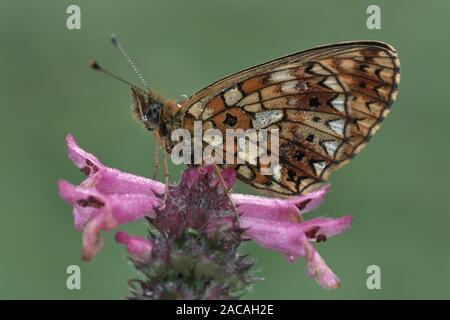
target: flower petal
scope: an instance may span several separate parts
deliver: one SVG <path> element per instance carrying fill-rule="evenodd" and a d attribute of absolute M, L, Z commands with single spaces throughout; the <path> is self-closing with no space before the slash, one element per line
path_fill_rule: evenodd
<path fill-rule="evenodd" d="M 323 218 L 318 218 L 305 222 L 299 223 L 282 221 L 268 220 L 252 217 L 248 217 L 244 215 L 240 221 L 241 227 L 245 229 L 244 235 L 266 248 L 278 251 L 285 255 L 291 263 L 304 255 L 306 257 L 308 274 L 316 279 L 320 286 L 327 289 L 333 289 L 338 287 L 340 282 L 337 276 L 334 274 L 311 244 L 309 240 L 313 238 L 320 242 L 328 237 L 335 235 L 349 228 L 352 220 L 351 216 L 345 216 L 339 219 Z"/>
<path fill-rule="evenodd" d="M 58 183 L 59 194 L 61 198 L 65 200 L 69 204 L 73 206 L 74 225 L 77 230 L 81 230 L 91 217 L 99 212 L 105 205 L 106 201 L 103 196 L 94 190 L 85 190 L 82 188 L 77 187 L 64 180 L 59 180 Z"/>
<path fill-rule="evenodd" d="M 244 215 L 240 220 L 240 227 L 245 230 L 243 237 L 251 239 L 260 245 L 266 248 L 277 251 L 290 258 L 290 260 L 294 260 L 301 256 L 304 256 L 303 246 L 300 244 L 299 239 L 303 234 L 304 231 L 301 224 L 292 222 L 278 221 L 269 221 L 262 218 L 248 217 Z"/>
<path fill-rule="evenodd" d="M 319 206 L 324 199 L 329 187 L 327 184 L 318 190 L 307 194 L 286 199 L 269 198 L 257 196 L 238 194 L 232 194 L 232 198 L 240 213 L 245 216 L 263 218 L 268 220 L 283 221 L 300 221 L 300 216 L 298 215 L 309 211 Z"/>
<path fill-rule="evenodd" d="M 316 209 L 323 202 L 328 191 L 331 185 L 327 184 L 316 190 L 303 195 L 292 197 L 286 200 L 286 201 L 295 205 L 301 212 L 303 214 L 310 211 Z"/>
<path fill-rule="evenodd" d="M 66 136 L 66 140 L 68 149 L 68 153 L 69 157 L 77 167 L 79 167 L 85 174 L 89 176 L 99 171 L 104 166 L 96 157 L 80 148 L 71 134 Z"/>
<path fill-rule="evenodd" d="M 95 186 L 99 192 L 110 194 L 117 193 L 140 193 L 147 194 L 152 196 L 156 193 L 164 193 L 164 184 L 153 180 L 120 171 L 120 170 L 109 168 L 104 165 L 93 155 L 80 148 L 71 134 L 66 136 L 69 157 L 74 163 L 78 167 L 90 177 L 81 183 L 86 187 L 90 187 Z"/>
<path fill-rule="evenodd" d="M 92 259 L 101 247 L 102 243 L 99 234 L 101 230 L 108 231 L 119 225 L 146 217 L 156 217 L 155 208 L 161 204 L 161 199 L 156 194 L 164 192 L 164 184 L 148 179 L 123 172 L 104 166 L 96 157 L 80 148 L 72 136 L 68 135 L 66 139 L 70 158 L 88 177 L 79 186 L 75 186 L 63 180 L 58 181 L 59 194 L 64 200 L 73 206 L 74 223 L 77 230 L 83 230 L 83 253 L 82 258 L 86 260 Z"/>
<path fill-rule="evenodd" d="M 252 239 L 263 247 L 278 251 L 284 254 L 291 262 L 304 255 L 304 247 L 300 241 L 301 238 L 305 236 L 310 239 L 315 239 L 318 241 L 323 241 L 330 237 L 338 234 L 349 228 L 352 220 L 351 216 L 345 216 L 337 219 L 327 218 L 318 218 L 305 222 L 300 223 L 296 222 L 268 220 L 262 218 L 250 217 L 243 215 L 240 220 L 240 226 L 245 230 L 244 237 Z"/>
<path fill-rule="evenodd" d="M 98 252 L 102 248 L 103 244 L 103 240 L 100 238 L 99 234 L 101 229 L 106 229 L 105 225 L 109 224 L 106 215 L 98 214 L 92 219 L 87 224 L 83 231 L 83 235 L 82 237 L 83 241 L 82 254 L 82 260 L 88 261 L 92 259 Z"/>
<path fill-rule="evenodd" d="M 302 237 L 301 242 L 305 250 L 306 254 L 307 268 L 308 275 L 315 278 L 317 282 L 322 288 L 329 289 L 335 289 L 339 287 L 340 283 L 339 279 L 328 266 L 306 237 Z"/>
<path fill-rule="evenodd" d="M 142 194 L 154 198 L 156 194 L 160 194 L 164 193 L 165 187 L 163 183 L 153 180 L 127 173 L 125 173 L 119 170 L 105 167 L 98 175 L 95 180 L 95 188 L 100 192 L 107 194 Z"/>
<path fill-rule="evenodd" d="M 310 239 L 314 239 L 319 242 L 324 241 L 328 238 L 335 235 L 339 234 L 351 227 L 352 220 L 352 216 L 349 215 L 338 218 L 322 218 L 324 217 L 315 218 L 302 222 L 302 225 L 305 231 L 305 235 Z"/>
<path fill-rule="evenodd" d="M 115 239 L 117 243 L 125 244 L 127 251 L 133 260 L 137 262 L 142 263 L 148 262 L 151 256 L 153 245 L 150 241 L 142 237 L 130 236 L 125 232 L 121 231 L 116 233 Z"/>
<path fill-rule="evenodd" d="M 154 208 L 160 205 L 160 199 L 142 194 L 115 194 L 105 195 L 92 188 L 86 189 L 82 187 L 76 187 L 65 181 L 61 180 L 59 183 L 59 194 L 64 200 L 73 206 L 74 223 L 77 230 L 83 230 L 83 239 L 82 260 L 89 260 L 93 258 L 102 246 L 102 241 L 100 238 L 100 230 L 108 231 L 114 228 L 119 224 L 123 224 L 140 219 L 146 216 L 155 217 L 155 212 Z"/>
<path fill-rule="evenodd" d="M 98 214 L 108 210 L 115 221 L 114 227 L 118 224 L 122 224 L 141 219 L 145 217 L 155 217 L 155 208 L 160 205 L 161 201 L 158 197 L 138 193 L 120 194 L 107 194 L 101 193 L 93 188 L 76 187 L 61 179 L 58 183 L 60 196 L 67 202 L 74 207 L 74 222 L 77 229 L 81 229 L 86 222 L 95 214 Z"/>

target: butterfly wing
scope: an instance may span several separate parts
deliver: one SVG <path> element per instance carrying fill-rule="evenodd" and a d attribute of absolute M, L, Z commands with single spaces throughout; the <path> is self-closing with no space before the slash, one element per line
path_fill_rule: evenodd
<path fill-rule="evenodd" d="M 225 129 L 279 129 L 279 166 L 275 175 L 270 176 L 262 175 L 260 164 L 252 165 L 248 163 L 236 166 L 239 179 L 258 189 L 273 192 L 281 196 L 296 195 L 314 190 L 335 170 L 345 164 L 363 148 L 379 127 L 381 122 L 388 113 L 396 97 L 399 80 L 399 62 L 395 49 L 385 43 L 360 41 L 334 44 L 304 51 L 262 64 L 221 79 L 195 94 L 182 103 L 183 115 L 183 128 L 193 131 L 193 121 L 202 121 L 203 129 L 212 128 L 219 129 L 225 135 Z"/>

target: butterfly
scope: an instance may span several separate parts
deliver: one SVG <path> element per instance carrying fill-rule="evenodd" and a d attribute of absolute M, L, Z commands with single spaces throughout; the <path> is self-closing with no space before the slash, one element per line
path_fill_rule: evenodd
<path fill-rule="evenodd" d="M 322 46 L 292 54 L 247 69 L 220 79 L 181 102 L 176 102 L 157 95 L 151 91 L 132 86 L 133 109 L 138 118 L 146 128 L 155 132 L 155 137 L 161 141 L 165 149 L 172 150 L 171 131 L 182 127 L 193 133 L 193 122 L 201 121 L 203 129 L 214 128 L 225 134 L 226 129 L 279 129 L 279 163 L 276 174 L 262 175 L 260 163 L 234 164 L 238 179 L 262 192 L 281 197 L 295 196 L 315 190 L 328 178 L 330 174 L 347 163 L 365 147 L 389 112 L 397 94 L 400 77 L 399 59 L 394 48 L 386 43 L 371 41 L 353 41 Z"/>

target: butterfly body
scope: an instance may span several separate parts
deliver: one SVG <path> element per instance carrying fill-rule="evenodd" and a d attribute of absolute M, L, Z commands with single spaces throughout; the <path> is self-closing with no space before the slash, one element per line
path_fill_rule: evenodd
<path fill-rule="evenodd" d="M 173 130 L 182 128 L 194 133 L 194 122 L 201 121 L 203 131 L 213 128 L 225 134 L 227 129 L 277 129 L 279 133 L 279 165 L 276 175 L 262 175 L 260 163 L 233 164 L 239 179 L 256 188 L 282 197 L 302 194 L 316 189 L 332 172 L 346 163 L 359 152 L 378 129 L 381 122 L 388 113 L 396 97 L 399 81 L 399 62 L 395 50 L 389 45 L 379 42 L 357 41 L 324 46 L 292 54 L 242 71 L 219 80 L 180 103 L 133 90 L 135 111 L 148 129 L 156 129 L 170 151 L 172 144 L 170 137 Z"/>

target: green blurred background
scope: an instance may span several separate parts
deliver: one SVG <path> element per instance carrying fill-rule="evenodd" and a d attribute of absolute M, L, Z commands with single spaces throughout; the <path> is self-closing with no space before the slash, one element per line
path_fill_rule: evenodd
<path fill-rule="evenodd" d="M 309 299 L 450 298 L 450 209 L 448 157 L 450 108 L 448 74 L 450 1 L 287 1 L 235 0 L 213 1 L 201 0 L 153 1 L 10 1 L 0 0 L 0 100 L 1 104 L 0 213 L 0 298 L 118 299 L 127 294 L 127 279 L 137 276 L 126 258 L 124 248 L 113 243 L 113 233 L 105 234 L 106 246 L 91 263 L 80 262 L 81 236 L 73 227 L 70 207 L 57 197 L 56 180 L 61 177 L 77 184 L 83 177 L 66 156 L 65 135 L 72 132 L 82 147 L 94 153 L 108 165 L 150 177 L 152 165 L 152 137 L 131 118 L 129 106 L 131 102 L 128 88 L 89 69 L 86 64 L 92 58 L 127 79 L 137 82 L 135 75 L 109 41 L 111 32 L 117 33 L 153 88 L 169 97 L 190 94 L 222 76 L 289 53 L 319 45 L 348 40 L 370 39 L 388 42 L 398 49 L 402 74 L 398 99 L 379 133 L 355 160 L 332 176 L 332 188 L 324 205 L 309 216 L 329 215 L 335 217 L 347 214 L 354 214 L 354 225 L 349 231 L 316 247 L 342 281 L 341 289 L 329 292 L 322 289 L 312 280 L 306 277 L 304 260 L 290 265 L 280 255 L 248 243 L 245 248 L 257 259 L 258 276 L 266 277 L 244 298 Z M 82 274 L 82 289 L 70 291 L 66 287 L 66 267 L 73 264 L 80 265 Z M 66 7 L 77 3 L 81 8 L 82 29 L 69 31 L 66 27 Z M 382 11 L 382 30 L 368 30 L 366 9 L 369 4 L 379 4 Z M 381 267 L 381 290 L 368 290 L 366 268 L 373 263 Z M 144 224 L 139 222 L 124 228 L 139 235 L 145 232 Z M 175 182 L 183 168 L 173 166 L 171 172 Z M 254 192 L 239 182 L 235 192 Z"/>

